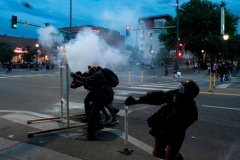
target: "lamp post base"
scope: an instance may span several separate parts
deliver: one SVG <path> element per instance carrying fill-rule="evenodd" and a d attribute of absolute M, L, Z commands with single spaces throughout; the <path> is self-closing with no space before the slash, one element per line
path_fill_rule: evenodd
<path fill-rule="evenodd" d="M 132 155 L 130 154 L 134 151 L 133 150 L 126 148 L 122 149 L 124 150 L 119 150 L 120 153 L 127 155 Z"/>

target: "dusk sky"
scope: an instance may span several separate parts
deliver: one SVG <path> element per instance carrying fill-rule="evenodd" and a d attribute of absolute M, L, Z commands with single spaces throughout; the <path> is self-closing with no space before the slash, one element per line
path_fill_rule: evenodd
<path fill-rule="evenodd" d="M 176 2 L 176 0 L 72 0 L 72 26 L 88 25 L 99 26 L 115 30 L 120 32 L 120 34 L 125 36 L 125 29 L 126 25 L 130 25 L 132 29 L 138 27 L 138 18 L 143 17 L 165 14 L 168 14 L 174 17 L 176 14 L 173 6 Z M 22 24 L 18 24 L 17 29 L 11 29 L 11 16 L 14 15 L 18 17 L 18 21 L 26 22 L 40 26 L 45 26 L 45 23 L 50 23 L 50 25 L 56 28 L 70 27 L 70 0 L 40 0 L 42 1 L 32 0 L 25 1 L 19 0 L 0 0 L 0 6 L 1 13 L 0 16 L 1 21 L 0 30 L 0 35 L 5 35 L 30 38 L 38 38 L 37 30 L 40 28 L 29 26 L 25 26 Z M 240 0 L 224 0 L 228 3 L 227 8 L 234 14 L 240 16 Z M 135 43 L 135 36 L 125 38 L 130 43 Z M 30 4 L 32 8 L 28 8 L 23 5 L 24 1 Z M 180 5 L 189 0 L 179 0 L 179 5 Z M 212 2 L 220 3 L 222 0 L 212 0 Z M 240 33 L 240 23 L 238 29 L 238 33 Z M 135 31 L 131 34 L 134 35 Z"/>

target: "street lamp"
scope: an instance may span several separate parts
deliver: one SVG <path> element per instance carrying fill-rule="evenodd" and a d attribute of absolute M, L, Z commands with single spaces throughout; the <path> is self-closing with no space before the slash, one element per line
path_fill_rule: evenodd
<path fill-rule="evenodd" d="M 72 31 L 72 0 L 70 0 L 70 35 L 69 36 L 71 40 L 72 36 L 71 38 Z"/>
<path fill-rule="evenodd" d="M 36 58 L 35 67 L 35 71 L 38 71 L 37 62 L 38 64 L 37 56 L 38 58 L 38 51 L 36 53 Z M 37 49 L 38 49 L 39 45 L 40 44 L 37 44 L 35 45 Z"/>
<path fill-rule="evenodd" d="M 224 33 L 223 38 L 225 42 L 225 55 L 224 53 L 225 60 L 225 64 L 226 66 L 227 58 L 227 41 L 229 37 L 226 33 L 225 35 Z"/>
<path fill-rule="evenodd" d="M 179 0 L 176 0 L 175 8 L 176 10 L 177 26 L 176 27 L 176 54 L 175 52 L 176 56 L 175 54 L 176 58 L 176 63 L 177 61 L 179 46 Z"/>
<path fill-rule="evenodd" d="M 203 57 L 203 63 L 205 63 L 206 55 L 204 50 L 201 50 Z"/>

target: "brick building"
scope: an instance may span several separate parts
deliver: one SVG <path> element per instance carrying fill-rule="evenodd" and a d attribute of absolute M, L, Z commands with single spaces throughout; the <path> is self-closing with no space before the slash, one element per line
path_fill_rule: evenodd
<path fill-rule="evenodd" d="M 21 37 L 15 37 L 4 35 L 0 35 L 0 42 L 2 42 L 10 44 L 14 52 L 14 55 L 12 61 L 15 62 L 22 62 L 21 56 L 22 54 L 26 54 L 28 52 L 23 51 L 23 48 L 27 45 L 31 46 L 32 48 L 36 47 L 36 44 L 38 44 L 38 39 L 33 39 Z"/>

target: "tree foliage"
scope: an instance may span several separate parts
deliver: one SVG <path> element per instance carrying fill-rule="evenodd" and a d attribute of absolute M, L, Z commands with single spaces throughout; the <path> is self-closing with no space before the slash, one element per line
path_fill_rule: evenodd
<path fill-rule="evenodd" d="M 155 64 L 158 64 L 163 61 L 163 62 L 167 62 L 167 64 L 170 59 L 171 57 L 172 59 L 172 56 L 168 50 L 167 49 L 163 49 L 159 51 L 156 55 L 154 60 Z"/>
<path fill-rule="evenodd" d="M 31 63 L 33 60 L 33 58 L 34 60 L 37 53 L 37 49 L 35 48 L 30 47 L 32 46 L 25 46 L 25 50 L 29 51 L 28 52 L 27 54 L 23 54 L 23 56 L 22 57 L 25 62 Z"/>
<path fill-rule="evenodd" d="M 0 42 L 0 62 L 3 62 L 1 63 L 6 62 L 10 62 L 12 59 L 13 55 L 13 51 L 11 47 L 12 46 L 7 43 Z"/>
<path fill-rule="evenodd" d="M 188 50 L 194 53 L 201 54 L 201 50 L 205 50 L 208 54 L 217 56 L 221 52 L 222 36 L 220 33 L 221 19 L 221 7 L 225 7 L 225 33 L 229 35 L 230 38 L 235 39 L 237 35 L 237 28 L 239 17 L 231 13 L 226 7 L 227 4 L 224 2 L 218 3 L 214 3 L 208 0 L 190 0 L 182 4 L 179 9 L 179 36 L 180 40 L 185 46 L 185 51 Z M 176 41 L 176 29 L 169 29 L 167 33 L 159 35 L 159 40 L 164 41 L 166 49 L 170 50 L 175 49 Z M 167 26 L 176 25 L 176 17 L 168 22 Z M 236 44 L 233 46 L 237 46 Z M 236 41 L 233 42 L 236 43 Z"/>

